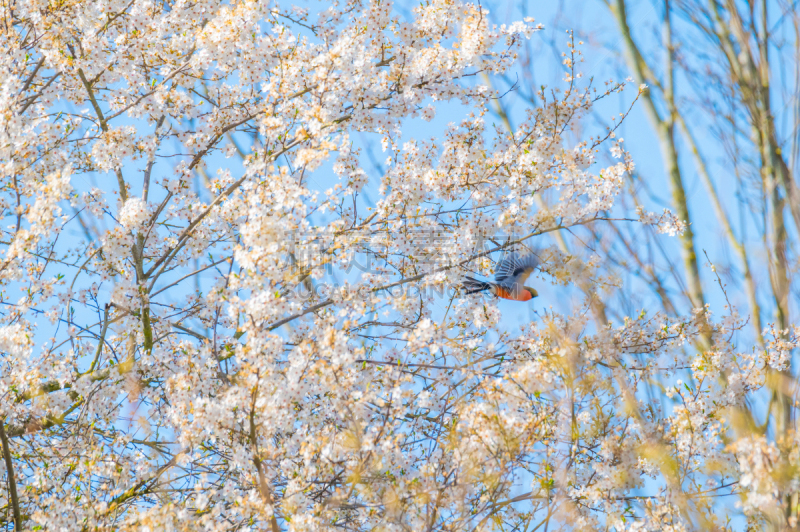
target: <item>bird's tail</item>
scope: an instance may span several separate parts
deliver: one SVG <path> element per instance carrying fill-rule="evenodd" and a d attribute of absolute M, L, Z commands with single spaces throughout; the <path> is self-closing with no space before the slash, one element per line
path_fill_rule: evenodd
<path fill-rule="evenodd" d="M 464 288 L 467 290 L 466 294 L 470 294 L 482 291 L 489 290 L 491 287 L 491 283 L 486 282 L 482 281 L 469 277 L 465 277 L 463 284 Z"/>

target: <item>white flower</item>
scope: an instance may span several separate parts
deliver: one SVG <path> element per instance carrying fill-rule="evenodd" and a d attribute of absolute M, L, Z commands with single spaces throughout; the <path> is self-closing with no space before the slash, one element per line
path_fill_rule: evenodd
<path fill-rule="evenodd" d="M 122 226 L 131 231 L 134 231 L 142 229 L 151 216 L 147 205 L 141 198 L 129 198 L 124 204 L 119 213 L 119 221 Z"/>

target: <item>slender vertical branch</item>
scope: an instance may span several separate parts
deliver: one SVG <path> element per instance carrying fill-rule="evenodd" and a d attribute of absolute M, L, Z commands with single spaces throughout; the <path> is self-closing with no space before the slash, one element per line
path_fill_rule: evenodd
<path fill-rule="evenodd" d="M 158 136 L 159 130 L 165 120 L 166 115 L 162 115 L 156 123 L 154 134 L 155 138 L 155 145 L 152 152 L 149 156 L 147 166 L 144 173 L 142 198 L 146 203 L 148 200 L 149 190 L 152 170 L 155 162 L 155 156 L 158 145 Z"/>
<path fill-rule="evenodd" d="M 22 530 L 22 521 L 17 492 L 12 460 L 8 438 L 5 431 L 5 419 L 0 421 L 0 440 L 2 440 L 2 448 L 7 472 L 10 500 L 13 510 L 15 530 Z"/>
<path fill-rule="evenodd" d="M 658 109 L 651 91 L 644 92 L 645 108 L 657 134 L 672 193 L 672 205 L 678 218 L 686 222 L 686 230 L 680 238 L 684 273 L 687 281 L 687 295 L 692 308 L 702 308 L 706 303 L 698 264 L 692 220 L 685 192 L 679 161 L 674 132 L 676 115 L 674 86 L 674 68 L 675 60 L 672 39 L 671 16 L 672 5 L 666 0 L 664 18 L 664 44 L 666 48 L 666 57 L 665 66 L 666 76 L 662 89 L 663 96 L 667 109 L 663 117 Z M 628 63 L 640 83 L 661 86 L 636 44 L 629 26 L 625 0 L 616 0 L 608 5 L 616 19 L 622 38 Z M 700 347 L 704 349 L 711 345 L 710 337 L 706 336 Z"/>
<path fill-rule="evenodd" d="M 272 507 L 272 515 L 270 519 L 271 532 L 280 532 L 280 528 L 277 521 L 275 503 L 272 491 L 270 487 L 264 471 L 264 467 L 259 455 L 257 441 L 257 434 L 255 422 L 255 405 L 257 393 L 257 387 L 253 394 L 249 420 L 249 436 L 253 457 L 253 461 L 256 468 L 258 479 L 258 488 L 264 502 Z"/>
<path fill-rule="evenodd" d="M 82 69 L 78 69 L 78 75 L 86 91 L 96 115 L 100 126 L 103 132 L 107 132 L 109 129 L 104 115 L 97 101 L 93 90 Z M 120 169 L 116 167 L 115 172 L 118 182 L 120 197 L 123 203 L 127 201 L 127 187 Z"/>

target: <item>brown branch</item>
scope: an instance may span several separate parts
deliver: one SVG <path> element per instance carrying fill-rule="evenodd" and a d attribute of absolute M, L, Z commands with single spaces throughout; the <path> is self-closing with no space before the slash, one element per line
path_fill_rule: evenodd
<path fill-rule="evenodd" d="M 4 428 L 5 418 L 0 423 L 0 440 L 2 440 L 2 447 L 7 473 L 9 488 L 9 493 L 13 510 L 15 530 L 22 530 L 22 520 L 20 511 L 12 460 L 8 439 Z"/>

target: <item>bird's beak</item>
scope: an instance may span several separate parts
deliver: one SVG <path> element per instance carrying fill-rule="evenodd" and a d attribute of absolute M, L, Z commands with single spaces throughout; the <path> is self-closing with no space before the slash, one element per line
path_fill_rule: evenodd
<path fill-rule="evenodd" d="M 538 297 L 538 293 L 535 289 L 531 288 L 529 288 L 530 293 L 531 291 L 532 298 L 534 298 Z"/>

